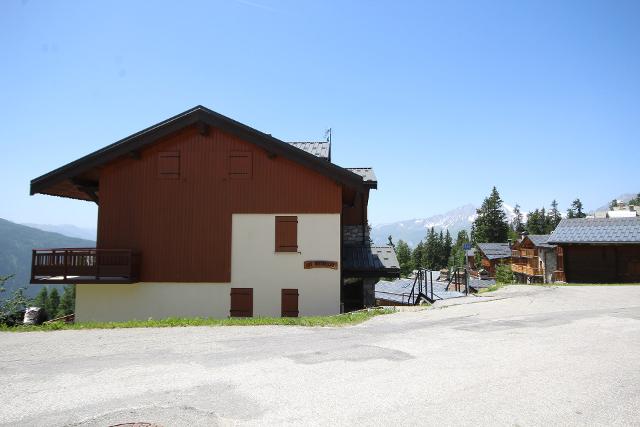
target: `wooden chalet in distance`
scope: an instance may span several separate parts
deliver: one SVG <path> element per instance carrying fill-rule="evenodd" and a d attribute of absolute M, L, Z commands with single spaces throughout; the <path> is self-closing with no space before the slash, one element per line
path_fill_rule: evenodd
<path fill-rule="evenodd" d="M 517 281 L 521 283 L 552 283 L 558 280 L 562 280 L 562 277 L 556 278 L 554 274 L 557 269 L 558 248 L 554 245 L 548 244 L 549 235 L 530 235 L 523 233 L 521 238 L 512 245 L 511 250 L 511 267 Z"/>
<path fill-rule="evenodd" d="M 54 248 L 33 250 L 31 282 L 37 284 L 76 283 L 76 320 L 112 321 L 169 317 L 286 316 L 339 314 L 343 303 L 349 310 L 373 304 L 373 285 L 379 277 L 399 276 L 399 266 L 392 246 L 373 247 L 368 244 L 367 209 L 370 189 L 377 189 L 377 180 L 372 168 L 343 168 L 332 163 L 330 142 L 285 142 L 198 105 L 31 181 L 31 194 L 46 194 L 99 204 L 97 248 Z"/>
<path fill-rule="evenodd" d="M 501 264 L 510 264 L 511 250 L 509 243 L 477 243 L 477 251 L 479 251 L 481 256 L 481 264 L 474 267 L 479 269 L 483 269 L 487 271 L 489 277 L 495 277 L 497 266 Z"/>
<path fill-rule="evenodd" d="M 548 243 L 557 245 L 559 249 L 558 265 L 556 273 L 558 280 L 563 280 L 569 283 L 623 283 L 640 282 L 640 217 L 621 217 L 619 218 L 594 218 L 562 219 L 548 239 Z"/>

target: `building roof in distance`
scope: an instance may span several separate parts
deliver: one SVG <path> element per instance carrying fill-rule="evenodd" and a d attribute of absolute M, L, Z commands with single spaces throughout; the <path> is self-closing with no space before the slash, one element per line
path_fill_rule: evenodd
<path fill-rule="evenodd" d="M 326 141 L 312 142 L 314 141 L 296 141 L 294 142 L 289 142 L 289 144 L 295 147 L 328 161 L 331 161 L 331 146 L 330 142 Z"/>
<path fill-rule="evenodd" d="M 549 240 L 550 235 L 527 235 L 527 236 L 532 242 L 536 247 L 554 248 L 555 246 L 548 243 L 548 238 Z"/>
<path fill-rule="evenodd" d="M 511 257 L 511 249 L 508 243 L 478 243 L 477 245 L 479 250 L 483 253 L 486 258 L 490 260 L 496 259 L 507 258 Z"/>
<path fill-rule="evenodd" d="M 640 217 L 635 217 L 631 218 L 584 218 L 562 219 L 548 240 L 548 243 L 557 244 L 640 244 Z"/>
<path fill-rule="evenodd" d="M 342 251 L 343 271 L 356 277 L 367 276 L 372 277 L 376 276 L 383 277 L 399 274 L 400 270 L 399 264 L 393 247 L 388 245 L 380 246 L 375 246 L 362 245 L 358 246 L 345 246 Z"/>

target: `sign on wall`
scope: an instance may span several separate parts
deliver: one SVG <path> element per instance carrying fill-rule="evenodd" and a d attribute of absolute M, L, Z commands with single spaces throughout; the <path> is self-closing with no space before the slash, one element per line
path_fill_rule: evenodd
<path fill-rule="evenodd" d="M 338 262 L 336 261 L 314 260 L 309 260 L 304 262 L 304 269 L 324 268 L 333 269 L 335 270 L 338 269 Z"/>

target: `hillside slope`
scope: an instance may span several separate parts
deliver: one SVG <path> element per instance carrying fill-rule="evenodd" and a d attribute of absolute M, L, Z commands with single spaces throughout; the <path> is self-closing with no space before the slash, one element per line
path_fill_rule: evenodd
<path fill-rule="evenodd" d="M 11 222 L 0 218 L 0 276 L 15 275 L 5 286 L 9 292 L 18 287 L 28 285 L 30 278 L 30 270 L 32 249 L 43 248 L 70 247 L 95 247 L 94 241 L 70 237 L 56 233 L 44 231 Z M 39 287 L 35 286 L 28 286 L 28 294 L 32 296 L 38 291 Z"/>

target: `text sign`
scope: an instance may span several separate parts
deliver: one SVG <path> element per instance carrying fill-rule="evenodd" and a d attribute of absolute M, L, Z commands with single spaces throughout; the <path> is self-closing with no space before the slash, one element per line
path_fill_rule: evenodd
<path fill-rule="evenodd" d="M 463 249 L 466 250 L 470 250 L 472 246 L 471 247 L 471 243 L 464 243 L 463 245 Z"/>
<path fill-rule="evenodd" d="M 338 262 L 336 261 L 314 260 L 304 261 L 304 269 L 324 268 L 333 269 L 335 270 L 338 269 Z"/>

